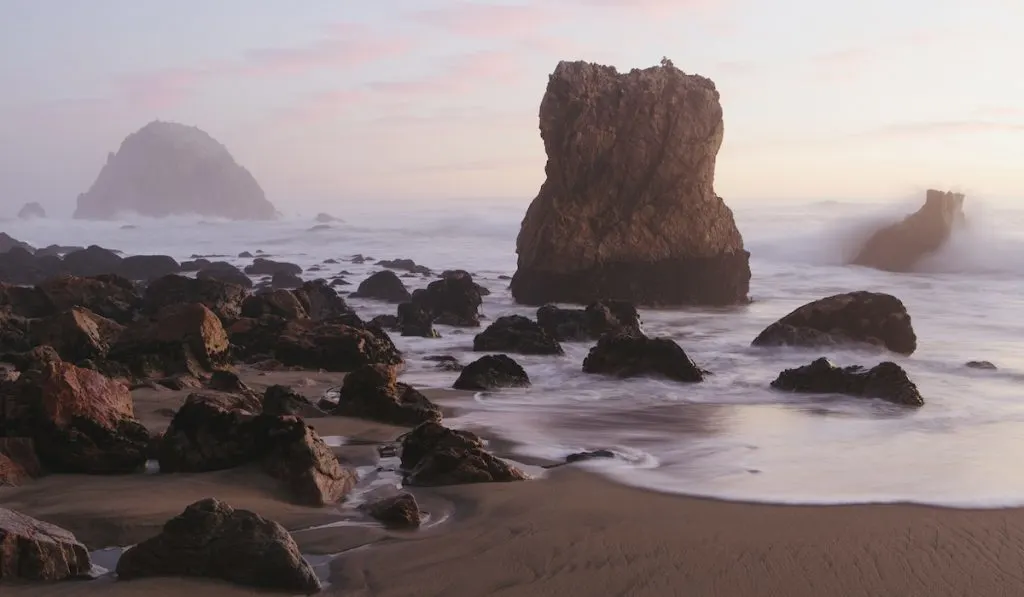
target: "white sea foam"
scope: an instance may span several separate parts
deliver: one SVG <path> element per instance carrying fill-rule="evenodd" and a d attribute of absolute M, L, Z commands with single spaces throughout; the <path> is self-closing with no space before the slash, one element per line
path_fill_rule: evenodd
<path fill-rule="evenodd" d="M 1024 259 L 1024 209 L 967 199 L 968 225 L 926 264 L 927 273 L 900 275 L 843 265 L 855 246 L 877 225 L 903 216 L 919 206 L 919 201 L 891 205 L 840 203 L 735 205 L 733 209 L 752 255 L 752 305 L 733 309 L 642 310 L 647 333 L 674 337 L 699 364 L 715 372 L 705 383 L 693 385 L 643 379 L 620 381 L 580 372 L 589 344 L 567 344 L 565 357 L 517 357 L 535 383 L 531 389 L 498 392 L 459 402 L 455 424 L 489 428 L 512 443 L 523 457 L 555 460 L 580 450 L 611 449 L 621 457 L 579 464 L 623 482 L 663 491 L 746 500 L 798 503 L 905 502 L 984 507 L 1024 504 L 1024 480 L 1012 456 L 1024 450 L 1024 363 L 1019 346 L 1024 334 Z M 331 257 L 341 262 L 309 277 L 348 271 L 354 284 L 377 268 L 371 263 L 357 265 L 344 260 L 355 252 L 380 258 L 407 257 L 434 269 L 465 268 L 492 291 L 483 305 L 489 319 L 508 313 L 534 314 L 510 301 L 505 278 L 515 270 L 515 240 L 525 205 L 451 204 L 337 207 L 333 211 L 345 221 L 313 233 L 311 216 L 268 223 L 133 219 L 130 224 L 37 220 L 9 225 L 5 231 L 32 244 L 99 244 L 132 253 L 166 253 L 183 260 L 194 254 L 218 254 L 240 265 L 249 262 L 232 256 L 257 249 L 308 267 Z M 749 342 L 763 327 L 810 299 L 857 289 L 892 292 L 908 304 L 919 338 L 919 349 L 911 358 L 892 357 L 909 370 L 928 403 L 913 412 L 883 403 L 833 396 L 801 396 L 772 392 L 767 385 L 784 368 L 804 364 L 823 354 L 843 364 L 875 364 L 881 356 L 844 351 L 770 350 L 750 348 Z M 468 363 L 475 331 L 440 327 L 443 339 L 393 337 L 409 358 L 406 382 L 449 388 L 457 374 L 439 371 L 421 357 L 446 353 Z M 363 316 L 394 312 L 394 304 L 349 300 Z M 970 359 L 996 362 L 1000 371 L 976 371 L 962 366 Z M 423 287 L 431 278 L 404 278 L 411 287 Z"/>

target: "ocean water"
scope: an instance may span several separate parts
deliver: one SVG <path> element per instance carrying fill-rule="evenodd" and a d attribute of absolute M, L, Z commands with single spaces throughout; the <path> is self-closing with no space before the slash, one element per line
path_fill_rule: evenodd
<path fill-rule="evenodd" d="M 1024 478 L 1016 457 L 1024 451 L 1024 316 L 1024 208 L 967 199 L 968 226 L 915 274 L 890 274 L 843 264 L 873 227 L 914 211 L 921 202 L 748 203 L 731 205 L 752 256 L 752 305 L 728 309 L 641 310 L 647 333 L 671 337 L 713 375 L 702 384 L 680 384 L 650 379 L 616 380 L 581 373 L 581 364 L 591 344 L 570 343 L 563 357 L 518 357 L 533 381 L 532 388 L 482 394 L 457 402 L 459 415 L 448 423 L 484 429 L 509 441 L 523 457 L 557 458 L 585 449 L 612 449 L 619 458 L 580 464 L 624 483 L 672 493 L 780 503 L 912 502 L 961 507 L 994 507 L 1024 504 Z M 489 320 L 510 313 L 534 314 L 512 302 L 505 278 L 515 271 L 515 239 L 527 203 L 464 202 L 338 206 L 342 222 L 314 232 L 311 214 L 269 223 L 239 223 L 190 218 L 99 223 L 50 220 L 4 223 L 0 229 L 35 245 L 96 243 L 131 254 L 222 255 L 241 266 L 249 262 L 232 256 L 257 249 L 307 267 L 332 257 L 342 263 L 307 275 L 311 278 L 347 271 L 353 286 L 378 267 L 347 262 L 356 252 L 379 259 L 406 257 L 436 270 L 464 268 L 492 291 L 482 307 Z M 909 357 L 841 350 L 763 349 L 748 346 L 761 329 L 803 303 L 834 293 L 862 289 L 889 292 L 905 301 L 919 338 L 919 351 Z M 842 364 L 872 365 L 886 358 L 904 365 L 926 399 L 925 407 L 911 410 L 878 401 L 827 395 L 794 395 L 772 391 L 768 385 L 782 369 L 808 363 L 820 355 Z M 440 327 L 441 339 L 392 338 L 407 355 L 406 382 L 449 388 L 457 374 L 436 371 L 423 356 L 449 354 L 469 363 L 474 331 Z M 392 304 L 349 299 L 363 316 L 395 312 Z M 963 365 L 970 360 L 991 360 L 999 371 L 972 370 Z M 404 280 L 413 289 L 433 278 L 415 277 Z"/>

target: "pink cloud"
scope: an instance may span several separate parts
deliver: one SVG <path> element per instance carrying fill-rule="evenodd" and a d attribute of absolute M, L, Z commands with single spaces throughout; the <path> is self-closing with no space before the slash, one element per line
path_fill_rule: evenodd
<path fill-rule="evenodd" d="M 370 84 L 370 89 L 375 92 L 405 95 L 414 95 L 444 93 L 473 89 L 479 87 L 481 80 L 492 81 L 521 81 L 526 72 L 518 53 L 503 51 L 488 51 L 460 56 L 452 60 L 444 70 L 435 75 L 415 79 L 396 81 L 381 81 Z"/>
<path fill-rule="evenodd" d="M 394 35 L 383 36 L 358 26 L 347 24 L 337 24 L 327 28 L 326 35 L 304 46 L 257 48 L 246 51 L 237 59 L 128 75 L 115 81 L 117 95 L 130 104 L 149 110 L 167 108 L 185 100 L 205 83 L 234 78 L 269 78 L 295 76 L 319 69 L 342 70 L 354 68 L 405 54 L 414 47 L 413 39 Z"/>

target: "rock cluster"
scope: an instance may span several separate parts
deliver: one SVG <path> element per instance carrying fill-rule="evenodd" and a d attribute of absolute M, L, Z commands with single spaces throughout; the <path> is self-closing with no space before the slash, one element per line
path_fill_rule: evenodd
<path fill-rule="evenodd" d="M 512 294 L 519 303 L 540 305 L 550 302 L 590 303 L 602 299 L 628 300 L 640 305 L 727 304 L 746 303 L 750 276 L 749 257 L 731 211 L 714 191 L 715 159 L 723 139 L 724 126 L 719 94 L 712 80 L 696 75 L 687 75 L 667 62 L 657 67 L 620 73 L 612 67 L 582 62 L 560 62 L 550 77 L 540 108 L 540 130 L 547 156 L 546 179 L 526 214 L 517 241 L 518 269 L 511 283 Z"/>
<path fill-rule="evenodd" d="M 876 398 L 904 406 L 924 406 L 924 400 L 916 386 L 901 367 L 895 363 L 887 361 L 868 369 L 858 366 L 838 367 L 825 358 L 819 358 L 808 365 L 783 371 L 771 385 L 776 389 L 794 392 L 809 393 L 834 393 L 869 398 Z"/>

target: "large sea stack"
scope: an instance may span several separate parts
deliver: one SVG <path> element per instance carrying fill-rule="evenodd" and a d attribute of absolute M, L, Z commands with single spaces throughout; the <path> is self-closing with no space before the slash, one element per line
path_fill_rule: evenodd
<path fill-rule="evenodd" d="M 746 302 L 750 279 L 749 258 L 731 212 L 713 188 L 716 156 L 723 139 L 723 114 L 715 84 L 705 77 L 685 74 L 665 59 L 660 66 L 621 74 L 613 67 L 583 62 L 560 62 L 550 77 L 540 108 L 540 129 L 547 156 L 546 179 L 526 214 L 517 240 L 518 268 L 510 287 L 517 302 L 536 305 L 552 302 L 587 303 L 608 299 L 626 300 L 641 305 L 726 305 Z"/>
<path fill-rule="evenodd" d="M 925 204 L 918 211 L 899 222 L 881 229 L 872 235 L 852 263 L 892 272 L 912 272 L 921 259 L 938 250 L 949 238 L 954 227 L 964 221 L 963 207 L 964 195 L 958 193 L 927 190 Z"/>
<path fill-rule="evenodd" d="M 276 217 L 276 211 L 250 172 L 237 163 L 225 147 L 199 128 L 169 122 L 153 121 L 126 138 L 116 153 L 111 153 L 91 188 L 79 196 L 74 217 L 81 219 L 115 219 L 119 214 L 130 213 L 153 217 L 190 214 L 244 220 L 264 220 Z"/>

